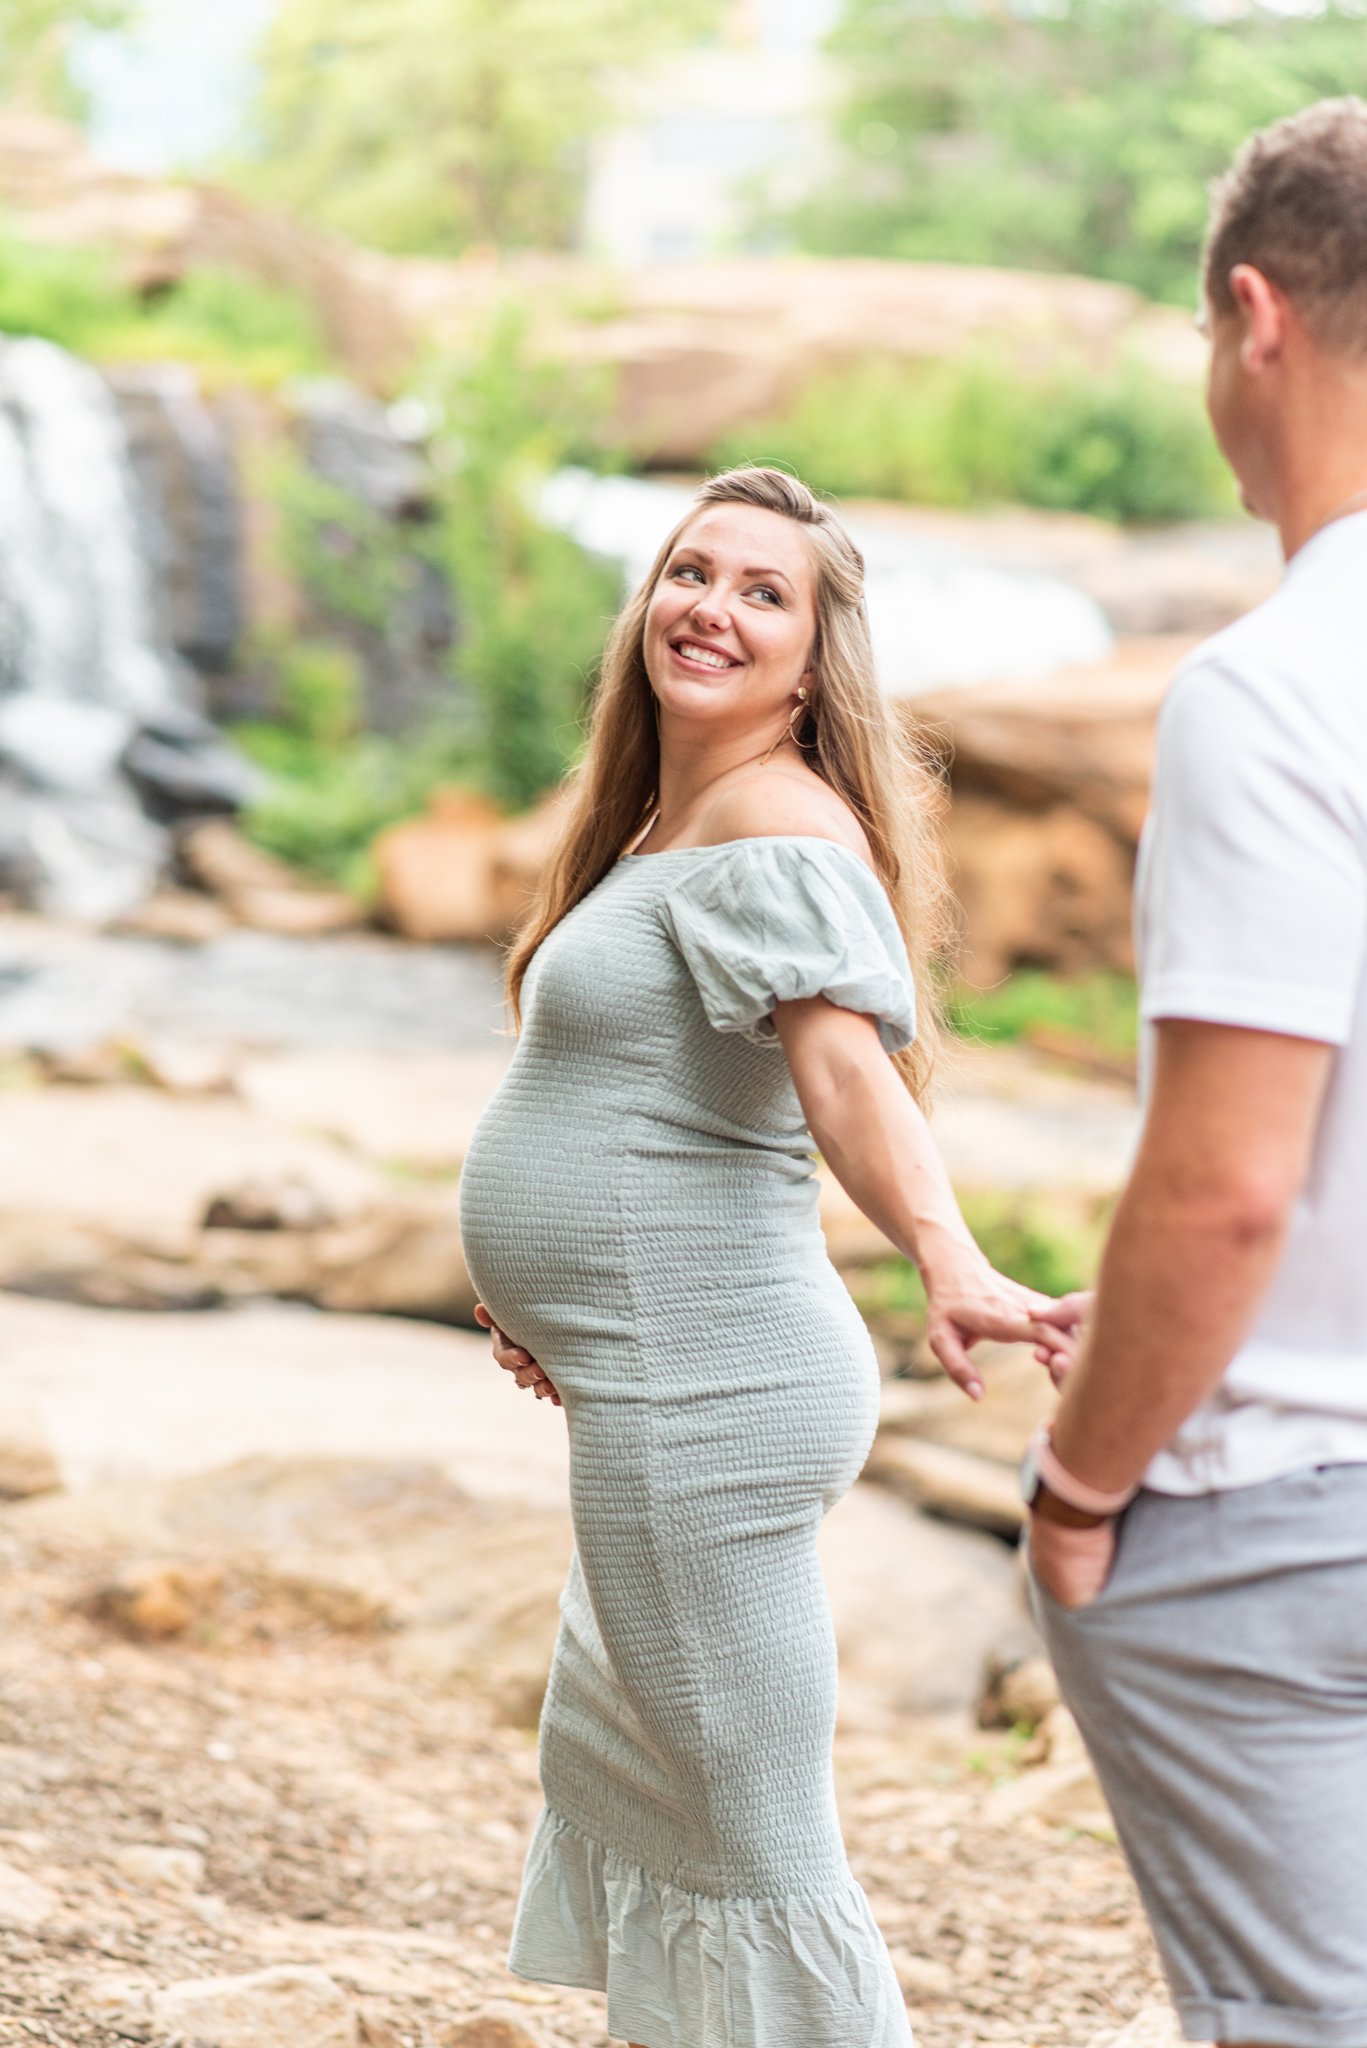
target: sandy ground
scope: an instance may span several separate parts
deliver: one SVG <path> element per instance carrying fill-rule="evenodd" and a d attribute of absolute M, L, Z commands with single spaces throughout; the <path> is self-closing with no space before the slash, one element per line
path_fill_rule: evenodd
<path fill-rule="evenodd" d="M 524 1842 L 537 1805 L 530 1655 L 539 1658 L 566 1542 L 560 1419 L 514 1394 L 474 1340 L 443 1331 L 277 1309 L 198 1317 L 127 1316 L 0 1298 L 0 1334 L 17 1391 L 46 1414 L 74 1489 L 0 1512 L 0 2041 L 80 2044 L 146 2037 L 139 1998 L 180 1981 L 294 1963 L 321 1965 L 350 1999 L 360 2041 L 382 2048 L 438 2048 L 462 2018 L 492 2009 L 515 2019 L 542 2048 L 604 2048 L 602 2000 L 513 1982 L 502 1968 Z M 851 1855 L 892 1946 L 923 2048 L 975 2042 L 1093 2044 L 1161 1996 L 1152 1951 L 1118 1852 L 1091 1814 L 1064 1824 L 1018 1808 L 1020 1739 L 976 1730 L 966 1712 L 901 1713 L 892 1697 L 870 1710 L 882 1667 L 856 1647 L 836 1766 Z M 132 1641 L 96 1608 L 113 1574 L 169 1556 L 191 1575 L 192 1624 L 174 1641 Z M 861 1487 L 830 1565 L 898 1535 L 887 1498 Z M 884 1603 L 880 1624 L 909 1650 L 919 1610 L 914 1592 Z"/>

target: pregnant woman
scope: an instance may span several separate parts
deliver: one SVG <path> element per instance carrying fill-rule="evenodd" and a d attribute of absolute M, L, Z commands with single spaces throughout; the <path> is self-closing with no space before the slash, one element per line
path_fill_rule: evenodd
<path fill-rule="evenodd" d="M 832 1788 L 836 1655 L 815 1545 L 821 1515 L 857 1477 L 876 1427 L 878 1379 L 869 1336 L 827 1257 L 818 1219 L 814 1145 L 860 1206 L 922 1270 L 937 1355 L 968 1393 L 981 1391 L 967 1347 L 976 1335 L 1029 1339 L 1046 1301 L 992 1272 L 965 1228 L 918 1105 L 935 1045 L 929 981 L 921 981 L 918 1025 L 912 968 L 933 942 L 940 891 L 932 851 L 933 781 L 904 754 L 875 682 L 857 549 L 829 510 L 789 475 L 751 468 L 708 482 L 617 623 L 607 654 L 573 809 L 540 903 L 509 964 L 521 1043 L 471 1145 L 460 1190 L 465 1252 L 505 1358 L 565 1408 L 576 1546 L 540 1732 L 545 1809 L 530 1849 L 510 1960 L 522 1977 L 607 1991 L 609 2032 L 642 2048 L 893 2048 L 912 2039 L 889 1957 L 843 1851 Z"/>

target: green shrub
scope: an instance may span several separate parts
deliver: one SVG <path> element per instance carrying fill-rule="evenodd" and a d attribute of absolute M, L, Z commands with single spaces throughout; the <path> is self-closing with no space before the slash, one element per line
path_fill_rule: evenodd
<path fill-rule="evenodd" d="M 275 461 L 259 482 L 280 510 L 280 548 L 285 567 L 307 592 L 320 626 L 308 642 L 263 650 L 282 713 L 277 721 L 238 727 L 237 738 L 270 777 L 269 790 L 244 820 L 251 837 L 283 859 L 369 894 L 369 843 L 384 826 L 422 810 L 439 783 L 475 788 L 514 811 L 528 807 L 559 781 L 580 746 L 586 688 L 620 595 L 618 571 L 539 522 L 534 509 L 537 486 L 570 448 L 591 441 L 600 406 L 594 390 L 526 357 L 521 316 L 505 310 L 479 350 L 429 367 L 424 394 L 437 419 L 431 456 L 435 504 L 429 520 L 395 527 L 291 459 Z M 450 692 L 424 729 L 395 738 L 359 732 L 361 678 L 346 639 L 380 632 L 419 555 L 450 579 L 460 631 L 450 658 Z M 332 620 L 338 639 L 319 638 Z"/>
<path fill-rule="evenodd" d="M 102 253 L 28 244 L 7 233 L 0 233 L 0 333 L 38 336 L 82 354 L 91 354 L 98 337 L 127 323 L 136 313 L 137 301 L 118 284 L 112 261 Z"/>
<path fill-rule="evenodd" d="M 1022 1284 L 1052 1296 L 1093 1285 L 1109 1220 L 1110 1202 L 1063 1197 L 1042 1197 L 1015 1192 L 969 1192 L 961 1200 L 964 1216 L 979 1246 L 997 1269 Z M 922 1324 L 927 1300 L 918 1270 L 907 1260 L 891 1256 L 852 1275 L 852 1293 L 862 1313 L 875 1323 Z"/>
<path fill-rule="evenodd" d="M 329 367 L 329 354 L 311 309 L 293 295 L 230 270 L 206 267 L 189 272 L 183 281 L 144 305 L 137 303 L 129 320 L 100 328 L 84 352 L 101 362 L 151 359 L 180 361 L 196 368 L 207 383 L 251 384 L 271 390 L 296 377 L 320 374 Z"/>
<path fill-rule="evenodd" d="M 277 544 L 281 567 L 306 594 L 320 620 L 347 623 L 382 635 L 392 609 L 410 583 L 416 557 L 436 551 L 431 528 L 386 517 L 315 471 L 293 450 L 276 449 L 258 466 L 253 486 L 278 512 Z M 289 659 L 298 660 L 297 647 Z"/>
<path fill-rule="evenodd" d="M 1104 1055 L 1119 1060 L 1134 1057 L 1138 1042 L 1137 990 L 1131 976 L 1100 971 L 1075 978 L 1064 978 L 1033 970 L 1021 970 L 992 990 L 979 991 L 960 986 L 948 992 L 946 1007 L 951 1026 L 960 1036 L 989 1043 L 1027 1040 L 1039 1026 L 1091 1046 Z"/>
<path fill-rule="evenodd" d="M 510 304 L 499 311 L 480 349 L 460 362 L 435 365 L 428 379 L 429 396 L 441 422 L 434 450 L 442 494 L 431 546 L 456 590 L 463 630 L 454 665 L 478 708 L 478 776 L 484 792 L 513 809 L 526 808 L 560 780 L 582 744 L 582 717 L 589 683 L 621 596 L 619 570 L 541 523 L 534 510 L 538 485 L 568 454 L 592 443 L 607 395 L 598 383 L 533 358 L 526 345 L 526 316 Z"/>
<path fill-rule="evenodd" d="M 728 437 L 712 452 L 716 465 L 762 460 L 792 469 L 815 487 L 842 496 L 872 496 L 953 507 L 1009 502 L 1090 513 L 1118 521 L 1152 521 L 1202 516 L 1232 509 L 1232 495 L 1196 396 L 1130 364 L 1104 377 L 1082 372 L 1031 377 L 980 355 L 955 362 L 916 365 L 879 358 L 808 384 L 787 414 Z"/>
<path fill-rule="evenodd" d="M 301 870 L 342 886 L 368 901 L 375 890 L 370 850 L 376 835 L 387 826 L 420 812 L 437 784 L 472 781 L 469 753 L 456 735 L 434 732 L 415 740 L 361 733 L 341 742 L 328 742 L 283 724 L 245 723 L 233 727 L 233 738 L 267 775 L 266 792 L 242 815 L 243 828 L 255 843 Z"/>
<path fill-rule="evenodd" d="M 1080 380 L 1054 385 L 1037 409 L 1025 436 L 1020 481 L 1022 501 L 1045 508 L 1085 512 L 1121 522 L 1159 522 L 1234 510 L 1233 487 L 1221 463 L 1196 395 L 1129 368 L 1101 381 Z"/>
<path fill-rule="evenodd" d="M 1040 1292 L 1056 1296 L 1092 1284 L 1105 1234 L 1106 1206 L 1094 1203 L 1081 1213 L 1076 1204 L 1012 1192 L 966 1194 L 963 1203 L 965 1218 L 982 1249 L 998 1270 Z"/>
<path fill-rule="evenodd" d="M 336 749 L 357 734 L 361 694 L 357 663 L 352 652 L 333 643 L 308 641 L 294 644 L 279 669 L 278 687 L 286 723 L 302 740 L 314 742 L 320 749 Z"/>
<path fill-rule="evenodd" d="M 145 299 L 120 282 L 114 257 L 101 250 L 49 248 L 0 232 L 0 333 L 42 337 L 96 362 L 175 359 L 193 364 L 209 376 L 271 387 L 293 376 L 317 372 L 327 367 L 327 351 L 312 310 L 297 296 L 223 267 L 201 266 L 167 289 Z"/>

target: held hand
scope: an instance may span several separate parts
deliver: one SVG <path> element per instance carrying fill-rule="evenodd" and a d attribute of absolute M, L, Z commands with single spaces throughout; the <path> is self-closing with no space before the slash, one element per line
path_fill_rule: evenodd
<path fill-rule="evenodd" d="M 927 1337 L 932 1352 L 948 1377 L 975 1401 L 983 1394 L 983 1379 L 968 1354 L 973 1343 L 984 1338 L 1001 1342 L 1027 1342 L 1044 1349 L 1056 1332 L 1046 1319 L 1056 1302 L 998 1273 L 974 1247 L 956 1246 L 922 1274 L 927 1288 Z"/>
<path fill-rule="evenodd" d="M 1037 1509 L 1031 1516 L 1028 1541 L 1031 1570 L 1038 1584 L 1057 1604 L 1070 1609 L 1084 1608 L 1097 1598 L 1107 1584 L 1114 1562 L 1116 1543 L 1115 1521 L 1109 1518 L 1090 1528 L 1065 1526 Z"/>
<path fill-rule="evenodd" d="M 517 1345 L 496 1325 L 490 1312 L 483 1303 L 476 1303 L 474 1311 L 476 1322 L 491 1333 L 493 1354 L 499 1366 L 513 1375 L 519 1387 L 533 1389 L 538 1399 L 548 1398 L 557 1406 L 563 1405 L 558 1391 L 533 1356 L 522 1347 Z"/>
<path fill-rule="evenodd" d="M 1095 1291 L 1078 1291 L 1051 1301 L 1037 1319 L 1035 1357 L 1045 1367 L 1056 1388 L 1061 1388 L 1079 1357 L 1095 1298 Z"/>

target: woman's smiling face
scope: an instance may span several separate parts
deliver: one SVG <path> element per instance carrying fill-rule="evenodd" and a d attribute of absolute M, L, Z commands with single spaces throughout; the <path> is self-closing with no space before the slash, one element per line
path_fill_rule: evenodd
<path fill-rule="evenodd" d="M 646 614 L 643 659 L 660 708 L 682 719 L 768 733 L 787 717 L 798 688 L 807 683 L 816 629 L 815 576 L 811 552 L 799 523 L 780 514 L 738 503 L 707 507 L 685 526 L 661 573 Z"/>

